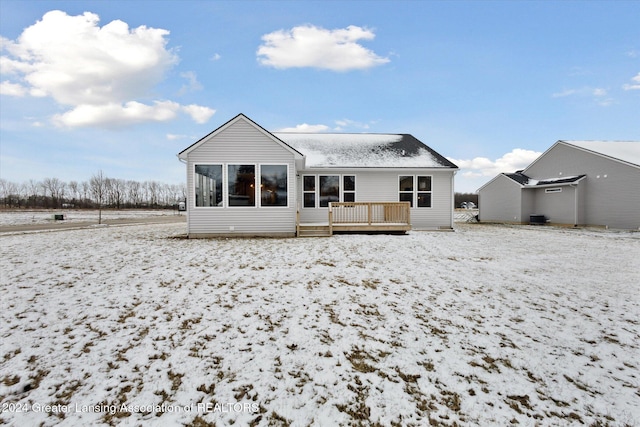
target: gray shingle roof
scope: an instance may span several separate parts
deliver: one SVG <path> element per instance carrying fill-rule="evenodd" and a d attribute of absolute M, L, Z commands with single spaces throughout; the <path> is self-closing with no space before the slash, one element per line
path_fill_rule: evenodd
<path fill-rule="evenodd" d="M 319 167 L 384 167 L 457 168 L 457 166 L 410 134 L 366 134 L 330 133 L 306 133 L 272 132 L 275 136 L 306 156 L 306 168 Z"/>

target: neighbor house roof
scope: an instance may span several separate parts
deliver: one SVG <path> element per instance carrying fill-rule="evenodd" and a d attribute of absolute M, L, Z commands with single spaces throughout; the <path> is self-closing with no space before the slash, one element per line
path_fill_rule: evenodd
<path fill-rule="evenodd" d="M 457 168 L 457 166 L 411 135 L 407 134 L 375 134 L 319 133 L 303 133 L 275 132 L 272 134 L 306 156 L 306 168 L 345 167 L 370 167 L 407 168 L 411 167 L 430 168 Z"/>
<path fill-rule="evenodd" d="M 528 176 L 524 175 L 521 171 L 518 171 L 514 173 L 503 173 L 503 176 L 504 175 L 520 184 L 521 185 L 526 185 L 530 179 Z"/>
<path fill-rule="evenodd" d="M 503 173 L 503 175 L 518 183 L 520 185 L 524 187 L 531 188 L 547 186 L 568 185 L 578 182 L 587 176 L 583 174 L 583 175 L 561 177 L 542 179 L 533 179 L 524 174 L 520 171 L 513 173 Z"/>

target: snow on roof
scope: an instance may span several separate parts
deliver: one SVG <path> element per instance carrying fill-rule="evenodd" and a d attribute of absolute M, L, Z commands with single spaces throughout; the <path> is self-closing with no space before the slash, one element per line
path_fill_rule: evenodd
<path fill-rule="evenodd" d="M 582 141 L 562 140 L 562 142 L 581 148 L 602 154 L 606 156 L 610 157 L 630 163 L 640 165 L 640 141 Z"/>
<path fill-rule="evenodd" d="M 450 162 L 431 150 L 425 145 L 410 135 L 398 134 L 369 134 L 301 133 L 276 132 L 272 134 L 306 156 L 306 167 L 457 167 Z"/>
<path fill-rule="evenodd" d="M 515 173 L 504 173 L 502 174 L 513 180 L 526 187 L 536 187 L 550 185 L 554 185 L 571 184 L 579 181 L 586 176 L 584 175 L 568 176 L 551 178 L 539 179 L 535 179 L 531 178 L 524 174 L 519 171 Z"/>
<path fill-rule="evenodd" d="M 530 186 L 542 186 L 549 185 L 572 184 L 579 181 L 587 175 L 577 175 L 575 176 L 570 176 L 550 178 L 540 179 L 535 179 L 529 178 L 525 185 Z"/>

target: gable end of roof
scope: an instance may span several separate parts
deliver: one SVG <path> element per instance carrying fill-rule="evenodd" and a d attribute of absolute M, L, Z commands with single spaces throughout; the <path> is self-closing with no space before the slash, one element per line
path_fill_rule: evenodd
<path fill-rule="evenodd" d="M 284 147 L 292 152 L 297 157 L 302 158 L 303 154 L 258 124 L 242 113 L 240 113 L 234 117 L 183 150 L 176 155 L 181 159 L 186 159 L 188 153 L 218 133 L 219 133 L 241 119 L 245 120 L 258 130 Z"/>

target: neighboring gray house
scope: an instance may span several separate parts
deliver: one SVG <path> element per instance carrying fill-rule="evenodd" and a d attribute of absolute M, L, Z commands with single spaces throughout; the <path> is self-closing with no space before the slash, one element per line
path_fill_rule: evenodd
<path fill-rule="evenodd" d="M 244 115 L 240 114 L 178 154 L 179 159 L 187 165 L 187 190 L 188 233 L 190 237 L 244 235 L 292 236 L 303 232 L 321 234 L 336 231 L 405 231 L 409 229 L 453 229 L 453 179 L 458 167 L 410 135 L 404 134 L 322 134 L 269 132 Z"/>
<path fill-rule="evenodd" d="M 548 223 L 575 226 L 600 226 L 623 229 L 640 229 L 640 142 L 626 141 L 567 141 L 559 140 L 525 169 L 514 173 L 501 173 L 479 189 L 479 219 L 483 222 L 530 223 L 531 215 L 544 216 Z"/>

